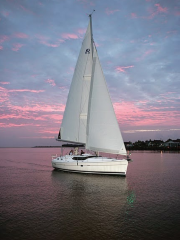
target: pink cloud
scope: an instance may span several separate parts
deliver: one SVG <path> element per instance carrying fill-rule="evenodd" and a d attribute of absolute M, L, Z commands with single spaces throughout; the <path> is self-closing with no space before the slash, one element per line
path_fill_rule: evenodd
<path fill-rule="evenodd" d="M 0 127 L 4 128 L 17 127 L 30 126 L 34 126 L 34 124 L 27 124 L 29 123 L 24 124 L 20 123 L 21 124 L 7 123 L 0 123 Z"/>
<path fill-rule="evenodd" d="M 105 12 L 107 15 L 114 14 L 116 12 L 121 11 L 119 9 L 113 10 L 108 9 L 110 8 L 106 8 Z"/>
<path fill-rule="evenodd" d="M 86 29 L 79 29 L 77 30 L 79 34 L 84 35 L 86 31 Z"/>
<path fill-rule="evenodd" d="M 69 67 L 67 71 L 65 72 L 68 74 L 72 74 L 74 71 L 74 67 Z"/>
<path fill-rule="evenodd" d="M 61 36 L 64 40 L 61 39 L 61 41 L 63 41 L 64 42 L 66 40 L 71 39 L 77 39 L 82 38 L 82 35 L 83 37 L 86 31 L 86 29 L 77 29 L 75 32 L 77 33 L 62 33 Z"/>
<path fill-rule="evenodd" d="M 9 82 L 0 82 L 0 84 L 5 84 L 3 85 L 10 84 L 10 82 Z"/>
<path fill-rule="evenodd" d="M 58 39 L 58 41 L 62 43 L 66 41 L 62 39 Z"/>
<path fill-rule="evenodd" d="M 38 104 L 34 104 L 30 106 L 29 105 L 27 106 L 12 106 L 12 109 L 16 111 L 19 110 L 23 112 L 55 112 L 64 111 L 65 106 L 62 104 L 52 105 L 44 104 L 40 104 L 36 103 Z"/>
<path fill-rule="evenodd" d="M 169 31 L 167 32 L 168 36 L 166 36 L 166 38 L 172 35 L 177 34 L 177 30 L 171 30 L 173 31 Z"/>
<path fill-rule="evenodd" d="M 155 10 L 153 8 L 149 8 L 149 10 L 147 11 L 149 11 L 151 15 L 147 17 L 145 17 L 143 18 L 151 19 L 155 17 L 158 13 L 167 13 L 168 11 L 168 10 L 165 6 L 164 8 L 159 4 L 155 4 L 154 6 L 158 8 Z"/>
<path fill-rule="evenodd" d="M 49 83 L 51 86 L 56 86 L 56 85 L 53 79 L 47 79 L 45 82 Z"/>
<path fill-rule="evenodd" d="M 0 50 L 4 49 L 3 48 L 3 46 L 0 46 Z"/>
<path fill-rule="evenodd" d="M 175 12 L 176 17 L 177 16 L 180 16 L 180 10 L 179 12 Z"/>
<path fill-rule="evenodd" d="M 31 126 L 35 127 L 36 126 L 40 127 L 45 128 L 45 131 L 47 134 L 50 129 L 46 127 L 45 126 L 49 124 L 48 122 L 60 124 L 62 119 L 62 115 L 61 112 L 63 112 L 65 108 L 65 105 L 61 104 L 49 105 L 42 103 L 37 104 L 39 103 L 31 104 L 29 101 L 26 105 L 22 106 L 15 105 L 11 104 L 11 102 L 7 100 L 8 104 L 8 112 L 7 114 L 3 112 L 0 115 L 0 127 L 4 128 L 11 127 L 16 127 Z M 41 122 L 38 125 L 37 122 Z M 57 133 L 57 129 L 56 127 L 56 131 Z M 42 130 L 43 132 L 42 128 L 39 132 Z"/>
<path fill-rule="evenodd" d="M 147 102 L 146 101 L 142 103 L 140 102 L 124 102 L 124 101 L 120 103 L 115 103 L 113 104 L 118 121 L 121 125 L 126 125 L 133 126 L 141 126 L 139 127 L 146 126 L 167 126 L 167 124 L 171 125 L 174 124 L 178 126 L 179 126 L 179 120 L 177 116 L 178 116 L 178 112 L 174 110 L 168 111 L 168 115 L 164 107 L 158 107 L 148 106 L 147 108 Z"/>
<path fill-rule="evenodd" d="M 19 5 L 21 9 L 22 9 L 26 12 L 34 15 L 36 14 L 33 12 L 21 5 Z"/>
<path fill-rule="evenodd" d="M 37 74 L 33 74 L 35 75 L 32 75 L 30 76 L 34 78 L 39 75 Z"/>
<path fill-rule="evenodd" d="M 144 55 L 146 56 L 152 53 L 153 52 L 155 51 L 151 49 L 149 50 L 147 50 Z"/>
<path fill-rule="evenodd" d="M 24 33 L 16 33 L 12 35 L 15 37 L 18 38 L 28 38 L 28 35 Z"/>
<path fill-rule="evenodd" d="M 5 17 L 9 16 L 10 12 L 7 11 L 3 11 L 1 12 L 4 17 Z"/>
<path fill-rule="evenodd" d="M 44 90 L 38 90 L 24 89 L 10 89 L 12 90 L 8 90 L 8 92 L 27 92 L 38 93 L 46 91 Z"/>
<path fill-rule="evenodd" d="M 41 35 L 36 35 L 37 39 L 38 37 L 39 43 L 40 43 L 47 46 L 52 47 L 59 47 L 60 43 L 60 42 L 64 42 L 64 40 L 60 39 L 58 40 L 54 43 L 49 43 L 49 37 L 48 37 Z"/>
<path fill-rule="evenodd" d="M 8 41 L 9 39 L 10 38 L 6 35 L 0 35 L 0 44 L 4 42 L 4 41 Z"/>
<path fill-rule="evenodd" d="M 52 134 L 56 134 L 57 136 L 57 130 L 52 129 L 48 130 L 46 129 L 44 129 L 37 132 L 41 133 L 45 133 Z"/>
<path fill-rule="evenodd" d="M 7 92 L 5 88 L 1 87 L 0 88 L 0 103 L 1 103 L 5 102 L 9 100 L 9 97 Z"/>
<path fill-rule="evenodd" d="M 153 53 L 155 51 L 152 49 L 150 49 L 146 51 L 145 52 L 141 57 L 135 59 L 138 61 L 142 60 L 147 56 Z M 151 45 L 152 45 L 152 44 L 151 43 Z"/>
<path fill-rule="evenodd" d="M 0 88 L 0 92 L 3 93 L 19 92 L 27 92 L 38 93 L 46 91 L 44 90 L 39 90 L 25 89 L 8 89 L 1 87 Z M 0 82 L 3 84 L 10 84 L 7 82 Z"/>
<path fill-rule="evenodd" d="M 14 51 L 19 51 L 19 50 L 23 45 L 24 47 L 24 44 L 16 43 L 13 44 L 14 47 L 11 49 Z"/>
<path fill-rule="evenodd" d="M 157 6 L 157 11 L 159 12 L 163 12 L 167 13 L 168 11 L 169 10 L 165 7 L 164 9 L 160 4 L 155 4 L 156 8 Z"/>
<path fill-rule="evenodd" d="M 33 136 L 29 137 L 30 136 L 26 137 L 19 137 L 22 138 L 37 139 L 54 139 L 54 137 L 52 136 L 43 136 L 31 137 Z M 57 131 L 56 134 L 57 136 Z"/>
<path fill-rule="evenodd" d="M 137 18 L 137 17 L 136 13 L 131 13 L 131 17 L 133 18 Z"/>
<path fill-rule="evenodd" d="M 47 46 L 52 47 L 59 47 L 59 44 L 57 43 L 51 44 L 45 41 L 41 41 L 39 42 Z"/>
<path fill-rule="evenodd" d="M 118 72 L 127 72 L 124 70 L 130 68 L 135 67 L 133 65 L 131 66 L 130 66 L 123 67 L 119 66 L 114 69 Z"/>
<path fill-rule="evenodd" d="M 62 36 L 62 38 L 67 39 L 78 39 L 78 36 L 76 34 L 68 33 L 64 33 L 60 36 Z"/>

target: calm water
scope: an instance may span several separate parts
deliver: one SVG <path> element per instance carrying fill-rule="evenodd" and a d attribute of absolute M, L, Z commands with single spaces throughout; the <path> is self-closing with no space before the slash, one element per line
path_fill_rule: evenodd
<path fill-rule="evenodd" d="M 51 163 L 51 154 L 58 153 L 58 149 L 47 149 L 15 148 L 17 149 L 0 148 L 0 155 L 0 239 L 28 239 L 56 239 L 94 239 L 134 239 L 180 239 L 180 154 L 176 153 L 144 152 L 133 152 L 132 157 L 134 161 L 129 164 L 128 168 L 127 177 L 111 176 L 85 175 L 81 174 L 57 172 L 52 170 Z"/>

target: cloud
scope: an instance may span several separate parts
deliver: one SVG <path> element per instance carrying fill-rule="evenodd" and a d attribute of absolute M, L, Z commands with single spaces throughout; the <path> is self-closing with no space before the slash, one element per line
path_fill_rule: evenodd
<path fill-rule="evenodd" d="M 9 82 L 0 82 L 0 84 L 6 85 L 11 83 Z"/>
<path fill-rule="evenodd" d="M 163 100 L 158 103 L 154 106 L 153 107 L 153 102 L 144 101 L 140 102 L 130 102 L 124 101 L 120 103 L 117 103 L 117 102 L 113 104 L 114 108 L 118 121 L 121 125 L 132 126 L 132 125 L 136 127 L 139 126 L 142 128 L 144 126 L 151 126 L 151 127 L 155 126 L 159 126 L 162 128 L 166 126 L 173 126 L 171 125 L 178 126 L 179 124 L 179 115 L 178 111 L 174 108 L 172 108 L 168 105 L 164 105 L 162 104 L 167 102 L 167 100 Z"/>
<path fill-rule="evenodd" d="M 134 130 L 126 130 L 122 132 L 127 133 L 131 133 L 146 132 L 157 132 L 172 131 L 180 131 L 180 129 L 138 129 Z"/>
<path fill-rule="evenodd" d="M 28 123 L 30 124 L 26 123 L 27 124 L 18 123 L 20 124 L 10 123 L 0 123 L 0 128 L 6 128 L 17 127 L 32 126 L 39 126 L 41 125 L 36 125 L 32 124 Z"/>
<path fill-rule="evenodd" d="M 51 86 L 56 86 L 56 85 L 53 79 L 47 79 L 45 82 L 49 83 Z"/>
<path fill-rule="evenodd" d="M 180 11 L 176 11 L 175 14 L 175 16 L 180 16 Z"/>
<path fill-rule="evenodd" d="M 78 39 L 79 38 L 78 35 L 71 33 L 63 33 L 61 34 L 62 38 L 67 39 Z"/>
<path fill-rule="evenodd" d="M 108 15 L 114 14 L 116 12 L 121 11 L 119 9 L 111 10 L 108 8 L 106 8 L 105 13 Z"/>
<path fill-rule="evenodd" d="M 154 50 L 152 49 L 148 49 L 150 50 L 146 50 L 141 57 L 136 58 L 137 61 L 143 60 L 143 59 L 154 52 Z"/>
<path fill-rule="evenodd" d="M 155 4 L 156 8 L 157 6 L 157 11 L 158 13 L 161 12 L 167 13 L 168 11 L 168 10 L 165 6 L 164 8 L 159 4 Z"/>
<path fill-rule="evenodd" d="M 125 69 L 131 68 L 135 67 L 133 65 L 131 66 L 124 66 L 126 67 L 120 66 L 119 66 L 114 69 L 118 72 L 126 72 Z"/>
<path fill-rule="evenodd" d="M 15 33 L 14 32 L 13 37 L 18 38 L 20 38 L 25 39 L 29 37 L 27 34 L 23 33 Z"/>
<path fill-rule="evenodd" d="M 58 43 L 54 43 L 54 44 L 46 42 L 47 41 L 41 41 L 39 42 L 49 47 L 59 47 L 60 44 Z"/>
<path fill-rule="evenodd" d="M 27 92 L 38 93 L 46 91 L 44 90 L 39 90 L 25 89 L 8 89 L 1 87 L 0 88 L 0 92 L 8 93 L 15 92 Z M 4 83 L 0 82 L 2 84 L 10 84 L 8 82 L 6 83 L 2 82 Z"/>
<path fill-rule="evenodd" d="M 44 90 L 39 90 L 25 89 L 10 89 L 12 90 L 8 90 L 8 92 L 25 92 L 38 93 L 46 91 Z"/>
<path fill-rule="evenodd" d="M 9 37 L 6 35 L 0 35 L 0 44 L 2 44 L 4 42 L 9 40 Z"/>
<path fill-rule="evenodd" d="M 5 10 L 1 11 L 1 13 L 4 17 L 8 17 L 10 13 L 9 11 L 3 11 Z"/>
<path fill-rule="evenodd" d="M 86 29 L 78 29 L 77 32 L 82 35 L 84 35 L 86 33 Z"/>
<path fill-rule="evenodd" d="M 131 13 L 131 17 L 133 18 L 137 18 L 137 14 L 135 13 Z"/>
<path fill-rule="evenodd" d="M 65 41 L 61 39 L 57 39 L 55 42 L 51 43 L 49 42 L 51 42 L 50 37 L 45 36 L 38 34 L 36 36 L 37 40 L 38 38 L 39 43 L 40 43 L 46 46 L 51 47 L 59 47 L 62 42 L 63 42 Z"/>
<path fill-rule="evenodd" d="M 47 138 L 51 139 L 55 139 L 54 138 L 53 136 L 38 136 L 34 137 L 30 136 L 31 137 L 27 136 L 29 137 L 19 137 L 21 138 L 28 139 L 26 138 L 33 139 L 49 139 Z M 56 133 L 57 135 L 57 132 Z"/>
<path fill-rule="evenodd" d="M 160 132 L 165 130 L 163 129 L 164 130 L 156 129 L 142 129 L 140 130 L 127 130 L 122 132 L 127 133 L 131 133 L 144 132 Z"/>
<path fill-rule="evenodd" d="M 17 43 L 13 43 L 14 48 L 13 46 L 12 50 L 17 52 L 17 50 L 18 52 L 20 48 L 26 44 Z"/>
<path fill-rule="evenodd" d="M 158 4 L 153 5 L 157 8 L 156 9 L 152 8 L 149 8 L 148 11 L 149 11 L 151 15 L 147 17 L 145 17 L 143 18 L 152 19 L 153 18 L 160 13 L 168 13 L 168 10 L 165 6 L 164 8 L 159 4 Z"/>
<path fill-rule="evenodd" d="M 24 11 L 31 14 L 35 15 L 35 13 L 22 5 L 19 4 L 19 7 Z"/>

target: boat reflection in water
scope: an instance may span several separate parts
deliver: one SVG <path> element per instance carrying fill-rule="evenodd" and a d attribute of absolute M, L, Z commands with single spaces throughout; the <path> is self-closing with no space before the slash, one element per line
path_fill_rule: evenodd
<path fill-rule="evenodd" d="M 118 229 L 124 232 L 125 229 L 121 229 L 127 220 L 125 216 L 132 206 L 130 202 L 131 197 L 129 195 L 133 193 L 128 189 L 127 180 L 126 178 L 116 176 L 92 175 L 70 173 L 66 173 L 54 170 L 52 173 L 52 178 L 53 186 L 57 189 L 54 198 L 54 205 L 56 210 L 56 214 L 55 218 L 58 218 L 57 226 L 59 237 L 61 237 L 65 234 L 68 235 L 69 239 L 76 239 L 87 238 L 88 235 L 90 240 L 98 237 L 102 239 L 104 235 L 108 239 L 110 239 L 112 235 L 119 234 L 115 231 Z"/>

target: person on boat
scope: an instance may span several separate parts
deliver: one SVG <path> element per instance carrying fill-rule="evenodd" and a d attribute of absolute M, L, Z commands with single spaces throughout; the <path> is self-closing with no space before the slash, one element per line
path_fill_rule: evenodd
<path fill-rule="evenodd" d="M 82 149 L 81 151 L 81 155 L 83 155 L 85 153 Z"/>
<path fill-rule="evenodd" d="M 70 150 L 69 155 L 72 155 L 73 154 L 73 150 L 71 148 L 71 152 Z"/>
<path fill-rule="evenodd" d="M 78 147 L 76 147 L 74 151 L 74 155 L 78 155 L 79 154 L 78 149 Z"/>

